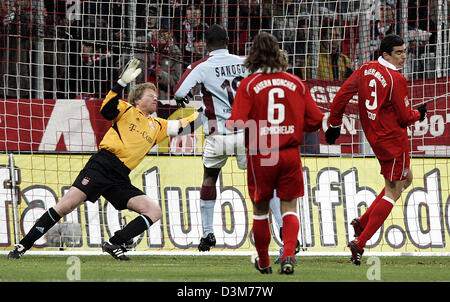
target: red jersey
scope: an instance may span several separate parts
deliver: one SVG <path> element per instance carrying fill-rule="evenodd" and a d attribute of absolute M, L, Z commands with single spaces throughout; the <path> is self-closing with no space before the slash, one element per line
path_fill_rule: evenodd
<path fill-rule="evenodd" d="M 334 126 L 342 125 L 342 117 L 346 106 L 354 94 L 358 94 L 358 102 L 360 122 L 366 137 L 378 159 L 385 160 L 389 160 L 394 158 L 405 152 L 409 152 L 409 146 L 407 132 L 407 127 L 420 119 L 420 114 L 417 110 L 413 110 L 408 99 L 407 82 L 404 76 L 399 72 L 395 66 L 380 57 L 377 61 L 373 61 L 365 63 L 346 80 L 336 95 L 333 101 L 329 118 L 329 123 Z"/>
<path fill-rule="evenodd" d="M 296 76 L 287 72 L 265 73 L 257 72 L 242 80 L 237 90 L 232 109 L 231 116 L 226 123 L 226 127 L 230 129 L 245 127 L 247 132 L 246 139 L 246 145 L 248 152 L 277 150 L 300 145 L 302 141 L 303 131 L 311 132 L 319 129 L 324 115 L 315 102 L 305 84 Z"/>

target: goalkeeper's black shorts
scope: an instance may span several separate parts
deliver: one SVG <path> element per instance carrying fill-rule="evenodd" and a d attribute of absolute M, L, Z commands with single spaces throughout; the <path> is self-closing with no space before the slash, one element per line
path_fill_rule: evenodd
<path fill-rule="evenodd" d="M 73 185 L 82 191 L 87 195 L 87 201 L 96 202 L 101 195 L 118 210 L 126 209 L 128 201 L 133 197 L 146 194 L 143 191 L 132 185 L 129 177 L 130 169 L 112 153 L 104 149 L 102 149 L 91 157 L 84 167 L 80 172 Z"/>

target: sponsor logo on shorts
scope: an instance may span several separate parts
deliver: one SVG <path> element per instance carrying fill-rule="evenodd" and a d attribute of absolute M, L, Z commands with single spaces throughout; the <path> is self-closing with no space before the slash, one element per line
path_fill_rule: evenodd
<path fill-rule="evenodd" d="M 405 169 L 404 171 L 403 169 L 402 176 L 402 177 L 406 177 L 409 171 L 409 169 Z"/>
<path fill-rule="evenodd" d="M 87 186 L 90 180 L 90 178 L 86 177 L 85 176 L 81 182 L 82 185 Z"/>

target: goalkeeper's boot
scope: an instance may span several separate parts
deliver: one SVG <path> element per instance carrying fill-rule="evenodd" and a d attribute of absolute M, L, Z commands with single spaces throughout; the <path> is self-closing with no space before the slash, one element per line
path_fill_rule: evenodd
<path fill-rule="evenodd" d="M 360 222 L 357 218 L 356 218 L 351 221 L 351 224 L 354 230 L 354 237 L 357 238 L 360 236 L 364 229 L 361 227 Z"/>
<path fill-rule="evenodd" d="M 361 263 L 361 259 L 363 252 L 364 254 L 364 249 L 359 248 L 357 245 L 357 241 L 355 239 L 348 244 L 349 249 L 350 248 L 352 255 L 350 259 L 352 263 L 359 266 Z"/>
<path fill-rule="evenodd" d="M 198 246 L 198 250 L 201 251 L 210 251 L 210 248 L 216 245 L 216 241 L 215 237 L 213 233 L 209 233 L 206 237 L 203 238 L 202 237 Z"/>
<path fill-rule="evenodd" d="M 113 257 L 118 260 L 127 261 L 131 259 L 124 254 L 127 250 L 126 249 L 123 245 L 121 246 L 115 244 L 111 244 L 109 241 L 105 241 L 102 245 L 102 248 L 103 252 L 107 252 L 108 253 Z"/>
<path fill-rule="evenodd" d="M 21 257 L 26 251 L 25 247 L 21 244 L 16 244 L 14 249 L 8 254 L 8 259 L 17 259 L 21 258 Z"/>
<path fill-rule="evenodd" d="M 265 268 L 261 268 L 259 265 L 259 257 L 256 257 L 255 260 L 254 265 L 257 270 L 262 274 L 272 274 L 272 268 L 273 267 L 269 266 Z"/>
<path fill-rule="evenodd" d="M 281 263 L 281 264 L 280 274 L 293 274 L 294 272 L 295 260 L 291 258 L 293 257 L 287 256 Z"/>

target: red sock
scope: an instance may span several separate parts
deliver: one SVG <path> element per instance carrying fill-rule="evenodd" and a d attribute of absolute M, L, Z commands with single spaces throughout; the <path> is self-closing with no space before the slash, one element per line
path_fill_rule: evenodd
<path fill-rule="evenodd" d="M 376 205 L 382 198 L 385 194 L 385 190 L 383 187 L 383 189 L 372 203 L 370 206 L 362 216 L 358 219 L 362 228 L 365 228 L 369 219 L 370 214 L 375 207 Z"/>
<path fill-rule="evenodd" d="M 255 245 L 258 254 L 259 260 L 259 267 L 264 268 L 270 266 L 270 259 L 268 251 L 269 246 L 271 239 L 271 235 L 269 225 L 268 215 L 264 215 L 258 216 L 254 215 L 253 222 L 253 230 Z"/>
<path fill-rule="evenodd" d="M 287 212 L 283 214 L 283 225 L 282 229 L 283 247 L 284 249 L 282 259 L 283 261 L 286 257 L 291 256 L 294 260 L 295 254 L 295 250 L 297 243 L 298 239 L 299 225 L 299 220 L 295 212 Z"/>
<path fill-rule="evenodd" d="M 361 234 L 358 238 L 357 244 L 360 249 L 364 248 L 365 244 L 384 223 L 384 222 L 389 215 L 395 203 L 393 200 L 385 196 L 377 203 L 377 205 L 372 211 L 370 215 L 366 226 Z"/>

